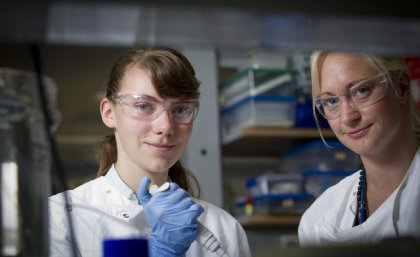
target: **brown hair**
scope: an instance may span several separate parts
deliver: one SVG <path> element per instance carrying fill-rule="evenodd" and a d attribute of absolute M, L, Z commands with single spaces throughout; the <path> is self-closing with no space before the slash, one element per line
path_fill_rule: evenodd
<path fill-rule="evenodd" d="M 186 57 L 176 50 L 168 48 L 154 48 L 150 49 L 131 50 L 119 57 L 112 68 L 108 79 L 106 91 L 106 96 L 109 97 L 113 94 L 118 92 L 120 81 L 128 70 L 134 66 L 138 67 L 148 72 L 151 80 L 156 90 L 160 97 L 165 98 L 199 99 L 199 90 L 200 83 L 195 76 L 195 72 L 191 64 Z M 117 150 L 115 136 L 111 135 L 104 138 L 97 146 L 96 152 L 99 166 L 97 176 L 98 177 L 105 175 L 109 169 L 117 160 Z M 181 164 L 179 160 L 169 169 L 169 178 L 174 182 L 191 194 L 195 194 L 198 198 L 200 190 L 197 179 L 187 170 Z"/>

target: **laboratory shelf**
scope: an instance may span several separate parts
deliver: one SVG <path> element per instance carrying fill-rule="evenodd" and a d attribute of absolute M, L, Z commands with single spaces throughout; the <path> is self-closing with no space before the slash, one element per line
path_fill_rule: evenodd
<path fill-rule="evenodd" d="M 242 136 L 245 137 L 288 137 L 311 138 L 318 138 L 319 134 L 318 130 L 314 128 L 288 128 L 266 127 L 247 127 L 242 132 Z M 330 129 L 323 129 L 322 134 L 326 137 L 330 138 L 335 136 Z"/>
<path fill-rule="evenodd" d="M 247 127 L 242 130 L 240 136 L 235 140 L 223 145 L 222 149 L 224 157 L 264 157 L 277 157 L 281 153 L 290 149 L 296 146 L 304 144 L 312 140 L 321 138 L 316 128 L 294 128 L 272 127 Z M 323 138 L 335 138 L 335 136 L 330 129 L 322 129 Z"/>
<path fill-rule="evenodd" d="M 224 173 L 235 178 L 241 176 L 245 177 L 255 176 L 266 170 L 275 169 L 278 164 L 278 159 L 282 153 L 301 145 L 303 145 L 311 141 L 320 139 L 319 131 L 315 128 L 299 128 L 295 127 L 291 128 L 277 127 L 248 127 L 241 130 L 241 135 L 236 139 L 222 146 L 224 169 Z M 290 233 L 296 233 L 301 216 L 301 214 L 287 214 L 255 214 L 248 216 L 241 216 L 237 217 L 241 223 L 245 230 L 258 232 L 267 231 L 280 231 Z M 327 128 L 322 128 L 322 134 L 325 139 L 336 138 L 331 129 Z"/>

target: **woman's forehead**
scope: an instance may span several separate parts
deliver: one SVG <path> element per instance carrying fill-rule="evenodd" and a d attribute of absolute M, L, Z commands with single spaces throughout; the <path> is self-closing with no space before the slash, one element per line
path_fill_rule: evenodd
<path fill-rule="evenodd" d="M 369 74 L 374 73 L 374 69 L 370 64 L 362 55 L 342 53 L 333 53 L 327 55 L 321 64 L 321 72 L 329 73 L 329 77 L 331 74 L 330 73 L 334 74 L 351 73 L 355 75 L 360 74 Z"/>
<path fill-rule="evenodd" d="M 329 92 L 334 94 L 341 93 L 346 89 L 352 86 L 354 83 L 370 77 L 376 74 L 378 72 L 369 65 L 371 64 L 367 62 L 363 56 L 354 54 L 338 53 L 328 54 L 320 65 L 320 84 L 319 93 Z"/>
<path fill-rule="evenodd" d="M 121 80 L 120 85 L 119 92 L 125 92 L 133 94 L 141 95 L 143 94 L 152 96 L 156 98 L 159 98 L 158 94 L 156 90 L 151 81 L 149 73 L 143 69 L 138 67 L 134 66 L 129 69 L 125 73 Z"/>
<path fill-rule="evenodd" d="M 329 79 L 339 80 L 346 81 L 350 79 L 356 80 L 368 77 L 377 73 L 377 72 L 371 65 L 364 57 L 360 55 L 350 54 L 331 54 L 326 56 L 320 67 L 320 77 L 321 81 Z"/>

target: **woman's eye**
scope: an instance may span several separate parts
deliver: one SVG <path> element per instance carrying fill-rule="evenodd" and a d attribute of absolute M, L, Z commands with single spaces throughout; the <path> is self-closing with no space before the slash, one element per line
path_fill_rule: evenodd
<path fill-rule="evenodd" d="M 173 113 L 176 115 L 180 116 L 185 115 L 189 115 L 191 112 L 191 108 L 190 108 L 186 106 L 178 106 L 174 108 L 173 109 Z"/>
<path fill-rule="evenodd" d="M 322 105 L 326 107 L 333 107 L 338 104 L 338 98 L 336 97 L 329 97 L 331 98 L 326 98 L 322 101 Z"/>
<path fill-rule="evenodd" d="M 372 91 L 374 86 L 370 85 L 363 85 L 353 89 L 352 92 L 352 96 L 355 97 L 361 97 L 370 95 L 370 94 Z"/>
<path fill-rule="evenodd" d="M 135 105 L 135 108 L 141 111 L 146 112 L 152 112 L 153 110 L 153 106 L 147 103 L 139 103 Z"/>

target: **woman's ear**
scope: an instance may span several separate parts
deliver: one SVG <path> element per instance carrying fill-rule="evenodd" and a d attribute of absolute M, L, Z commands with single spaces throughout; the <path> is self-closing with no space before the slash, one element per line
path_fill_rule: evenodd
<path fill-rule="evenodd" d="M 408 74 L 405 72 L 401 72 L 401 73 L 398 78 L 397 84 L 397 88 L 398 96 L 400 103 L 407 103 L 410 95 L 411 87 L 411 80 L 409 74 Z"/>
<path fill-rule="evenodd" d="M 100 103 L 100 111 L 103 123 L 108 127 L 111 128 L 115 128 L 115 123 L 114 110 L 112 104 L 109 99 L 105 97 L 105 98 L 102 99 Z"/>

